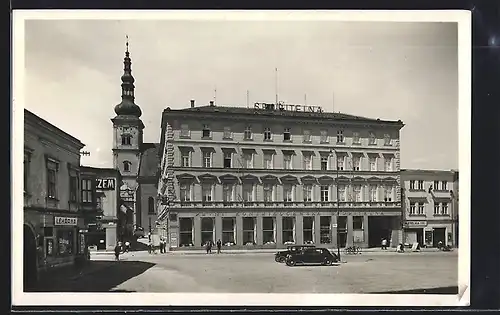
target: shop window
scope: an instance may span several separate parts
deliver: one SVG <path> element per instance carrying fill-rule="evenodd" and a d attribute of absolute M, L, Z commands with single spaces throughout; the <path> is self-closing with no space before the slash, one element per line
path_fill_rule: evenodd
<path fill-rule="evenodd" d="M 266 244 L 275 244 L 275 237 L 276 231 L 275 218 L 273 217 L 263 217 L 263 243 Z"/>
<path fill-rule="evenodd" d="M 213 237 L 214 229 L 214 219 L 210 217 L 203 217 L 205 218 L 201 218 L 201 246 L 203 246 L 209 241 L 215 242 L 214 241 L 214 235 Z"/>
<path fill-rule="evenodd" d="M 362 230 L 363 228 L 363 216 L 353 216 L 353 230 Z"/>
<path fill-rule="evenodd" d="M 304 217 L 303 220 L 303 238 L 304 244 L 314 244 L 314 217 Z"/>
<path fill-rule="evenodd" d="M 243 244 L 246 245 L 254 245 L 255 243 L 255 231 L 256 233 L 255 225 L 256 219 L 252 217 L 244 217 L 243 220 Z"/>
<path fill-rule="evenodd" d="M 236 226 L 235 221 L 237 220 L 233 217 L 226 217 L 222 218 L 222 244 L 227 246 L 234 245 L 236 244 L 235 235 L 235 230 Z"/>
<path fill-rule="evenodd" d="M 295 218 L 293 217 L 283 217 L 282 220 L 282 239 L 284 244 L 291 243 L 295 243 Z"/>
<path fill-rule="evenodd" d="M 74 234 L 73 230 L 69 230 L 61 229 L 57 231 L 58 253 L 58 255 L 63 256 L 68 256 L 73 254 L 75 252 L 73 251 L 74 245 Z"/>
<path fill-rule="evenodd" d="M 153 197 L 148 197 L 148 214 L 154 214 L 155 212 L 155 202 Z"/>
<path fill-rule="evenodd" d="M 320 243 L 323 244 L 329 244 L 332 242 L 331 223 L 331 216 L 321 216 L 320 219 Z"/>
<path fill-rule="evenodd" d="M 193 219 L 191 218 L 179 218 L 180 238 L 179 246 L 181 247 L 188 246 L 193 246 Z"/>

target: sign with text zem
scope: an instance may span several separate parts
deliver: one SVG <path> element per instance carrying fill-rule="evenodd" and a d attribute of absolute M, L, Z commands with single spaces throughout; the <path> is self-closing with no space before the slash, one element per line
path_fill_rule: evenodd
<path fill-rule="evenodd" d="M 96 181 L 96 189 L 99 190 L 115 190 L 116 186 L 116 182 L 115 178 L 97 178 Z"/>
<path fill-rule="evenodd" d="M 54 225 L 59 226 L 76 226 L 78 218 L 74 217 L 54 217 Z"/>

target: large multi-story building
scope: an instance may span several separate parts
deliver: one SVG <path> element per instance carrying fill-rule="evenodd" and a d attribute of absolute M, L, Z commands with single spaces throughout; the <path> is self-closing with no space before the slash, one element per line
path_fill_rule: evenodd
<path fill-rule="evenodd" d="M 196 106 L 193 100 L 189 107 L 178 110 L 168 108 L 163 111 L 161 142 L 159 147 L 161 172 L 158 183 L 159 208 L 158 223 L 173 249 L 186 246 L 199 247 L 208 241 L 222 240 L 223 244 L 239 246 L 278 247 L 288 244 L 315 243 L 336 246 L 337 242 L 343 247 L 355 244 L 362 246 L 379 246 L 382 238 L 388 238 L 394 246 L 402 241 L 402 218 L 400 198 L 400 129 L 405 125 L 400 121 L 387 121 L 344 114 L 323 112 L 320 107 L 296 105 L 256 103 L 252 108 L 217 106 L 212 102 L 205 106 Z"/>
<path fill-rule="evenodd" d="M 25 290 L 32 288 L 35 283 L 39 272 L 55 266 L 59 266 L 72 263 L 77 255 L 83 254 L 85 245 L 84 233 L 85 225 L 80 210 L 81 192 L 80 181 L 80 150 L 85 146 L 80 141 L 29 111 L 24 109 L 24 278 Z"/>
<path fill-rule="evenodd" d="M 458 246 L 458 171 L 428 170 L 405 170 L 401 170 L 402 192 L 402 204 L 404 216 L 404 225 L 405 243 L 410 244 L 417 242 L 422 245 L 429 247 L 436 247 L 440 240 L 446 245 L 454 246 Z"/>

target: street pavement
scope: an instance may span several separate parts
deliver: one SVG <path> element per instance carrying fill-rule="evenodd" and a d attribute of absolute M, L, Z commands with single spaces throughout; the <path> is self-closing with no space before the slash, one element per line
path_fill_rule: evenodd
<path fill-rule="evenodd" d="M 57 286 L 59 291 L 70 291 L 103 292 L 107 291 L 130 292 L 147 292 L 170 293 L 176 292 L 221 293 L 392 293 L 416 290 L 410 293 L 422 293 L 426 292 L 455 294 L 458 289 L 458 252 L 436 252 L 402 253 L 374 251 L 355 255 L 342 255 L 343 262 L 334 266 L 302 266 L 290 267 L 275 262 L 273 253 L 261 252 L 249 252 L 241 254 L 226 253 L 209 255 L 200 253 L 182 254 L 183 253 L 150 254 L 146 252 L 134 252 L 123 254 L 118 262 L 111 261 L 115 258 L 110 254 L 93 255 L 93 264 L 107 264 L 102 271 L 95 271 L 76 280 L 51 284 L 51 292 Z"/>

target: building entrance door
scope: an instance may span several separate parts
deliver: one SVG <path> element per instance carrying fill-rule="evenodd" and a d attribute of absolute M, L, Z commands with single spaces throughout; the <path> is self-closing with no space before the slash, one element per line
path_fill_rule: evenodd
<path fill-rule="evenodd" d="M 24 291 L 27 292 L 31 291 L 36 288 L 37 280 L 37 257 L 36 240 L 35 236 L 29 226 L 24 225 L 24 248 L 23 271 L 23 279 Z"/>
<path fill-rule="evenodd" d="M 439 242 L 442 241 L 442 242 L 445 246 L 446 242 L 446 228 L 434 228 L 433 231 L 433 247 L 437 247 Z"/>
<path fill-rule="evenodd" d="M 385 238 L 388 242 L 388 246 L 390 246 L 391 234 L 392 234 L 391 223 L 392 217 L 374 216 L 368 216 L 368 247 L 380 247 L 382 239 Z"/>

